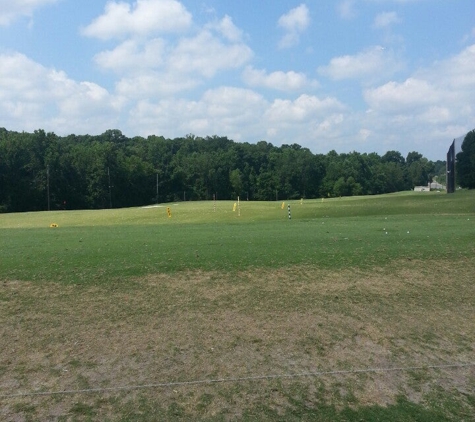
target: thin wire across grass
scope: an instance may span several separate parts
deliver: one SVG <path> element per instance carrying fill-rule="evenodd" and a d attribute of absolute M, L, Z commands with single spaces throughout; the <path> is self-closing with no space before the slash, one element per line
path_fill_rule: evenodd
<path fill-rule="evenodd" d="M 371 271 L 332 271 L 309 266 L 297 266 L 286 269 L 225 273 L 200 271 L 175 274 L 153 274 L 143 278 L 96 285 L 72 285 L 5 281 L 2 286 L 2 312 L 5 322 L 0 329 L 0 383 L 2 396 L 18 392 L 39 392 L 27 400 L 38 418 L 46 417 L 54 403 L 41 404 L 48 392 L 102 392 L 107 395 L 122 394 L 109 417 L 134 402 L 133 391 L 126 391 L 128 387 L 171 385 L 168 392 L 153 397 L 161 407 L 168 408 L 178 401 L 192 417 L 200 415 L 195 394 L 212 397 L 216 412 L 228 407 L 232 396 L 236 410 L 260 404 L 288 408 L 292 401 L 281 395 L 297 382 L 307 388 L 308 399 L 343 405 L 351 399 L 354 403 L 393 405 L 402 391 L 412 402 L 419 403 L 434 389 L 441 389 L 465 406 L 464 392 L 473 391 L 475 379 L 473 366 L 460 367 L 460 371 L 443 365 L 470 365 L 474 360 L 475 327 L 467 322 L 467 315 L 474 315 L 473 261 L 460 260 L 453 274 L 451 262 L 433 262 L 428 270 L 421 262 L 399 262 Z M 249 383 L 265 378 L 280 394 L 274 399 L 260 397 Z M 237 387 L 213 388 L 218 381 L 243 380 L 238 399 L 231 393 Z M 73 398 L 57 398 L 63 409 L 74 408 Z M 103 407 L 87 397 L 84 404 L 100 412 Z M 25 397 L 10 397 L 2 407 L 21 402 Z M 174 383 L 153 383 L 150 379 L 169 379 Z M 194 393 L 186 388 L 191 379 Z"/>

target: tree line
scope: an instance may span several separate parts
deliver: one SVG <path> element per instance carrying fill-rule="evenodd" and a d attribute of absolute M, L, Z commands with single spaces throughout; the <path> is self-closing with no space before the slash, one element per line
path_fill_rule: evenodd
<path fill-rule="evenodd" d="M 127 138 L 120 130 L 109 130 L 98 136 L 72 134 L 64 137 L 39 129 L 31 133 L 10 131 L 0 127 L 0 212 L 17 212 L 43 210 L 119 208 L 183 200 L 235 199 L 238 195 L 243 200 L 274 200 L 380 194 L 412 189 L 416 185 L 426 185 L 437 174 L 442 182 L 445 175 L 445 161 L 432 162 L 413 150 L 405 158 L 398 151 L 389 151 L 382 155 L 353 152 L 339 154 L 334 151 L 325 154 L 314 154 L 308 149 L 295 144 L 277 147 L 265 141 L 260 141 L 255 144 L 234 142 L 226 137 L 213 136 L 203 138 L 192 135 L 173 139 L 156 136 Z"/>

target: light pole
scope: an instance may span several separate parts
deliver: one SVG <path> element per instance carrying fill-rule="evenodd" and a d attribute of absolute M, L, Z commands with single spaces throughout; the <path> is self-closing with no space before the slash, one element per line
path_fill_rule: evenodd
<path fill-rule="evenodd" d="M 111 186 L 112 188 L 111 184 L 110 173 L 110 169 L 108 166 L 108 175 L 109 191 L 109 199 L 110 209 L 112 209 L 112 205 L 111 192 Z"/>
<path fill-rule="evenodd" d="M 47 165 L 46 174 L 47 172 L 47 208 L 49 212 L 50 210 L 50 178 L 49 169 L 49 165 Z"/>

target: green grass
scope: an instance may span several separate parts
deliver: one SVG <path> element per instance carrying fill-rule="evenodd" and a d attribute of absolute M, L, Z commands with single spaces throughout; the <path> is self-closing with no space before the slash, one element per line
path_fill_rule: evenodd
<path fill-rule="evenodd" d="M 119 278 L 145 275 L 150 273 L 195 270 L 235 271 L 250 268 L 272 268 L 303 264 L 310 264 L 333 269 L 352 267 L 365 268 L 384 266 L 385 262 L 398 259 L 429 259 L 438 258 L 455 259 L 472 256 L 474 252 L 475 213 L 469 212 L 474 202 L 472 192 L 452 196 L 439 194 L 390 195 L 381 197 L 345 198 L 332 200 L 296 202 L 292 204 L 292 220 L 287 219 L 287 209 L 282 210 L 279 203 L 241 203 L 241 215 L 232 212 L 232 202 L 218 203 L 215 213 L 212 202 L 182 203 L 173 207 L 171 219 L 167 217 L 165 208 L 59 212 L 0 215 L 0 252 L 2 259 L 0 278 L 73 282 L 109 282 Z M 49 228 L 50 223 L 57 223 L 59 228 Z"/>
<path fill-rule="evenodd" d="M 136 208 L 105 210 L 71 211 L 60 211 L 8 214 L 0 214 L 0 228 L 46 228 L 52 223 L 56 223 L 61 227 L 88 227 L 124 225 L 178 225 L 192 223 L 196 224 L 200 223 L 209 224 L 231 223 L 246 224 L 250 222 L 271 221 L 281 221 L 287 219 L 287 205 L 291 204 L 292 219 L 303 220 L 319 218 L 357 217 L 403 215 L 473 215 L 475 211 L 475 195 L 473 191 L 460 191 L 455 194 L 449 195 L 437 192 L 425 193 L 406 192 L 388 195 L 334 198 L 321 200 L 285 201 L 285 208 L 281 208 L 282 202 L 240 202 L 240 213 L 232 211 L 235 201 L 217 201 L 215 206 L 214 201 L 193 202 L 153 205 L 149 208 Z M 172 217 L 168 218 L 166 209 L 171 209 Z"/>
<path fill-rule="evenodd" d="M 194 224 L 145 226 L 141 225 L 18 229 L 3 229 L 0 244 L 2 260 L 1 278 L 24 280 L 42 280 L 72 282 L 108 282 L 120 277 L 140 276 L 151 273 L 184 271 L 196 269 L 226 271 L 243 270 L 250 267 L 273 268 L 299 264 L 316 264 L 325 268 L 334 268 L 383 266 L 387 260 L 402 259 L 431 259 L 436 257 L 451 259 L 470 256 L 474 254 L 475 219 L 457 216 L 415 216 L 368 217 L 328 218 L 302 221 L 298 219 L 244 224 Z"/>
<path fill-rule="evenodd" d="M 179 203 L 152 208 L 0 214 L 0 395 L 22 391 L 50 391 L 275 374 L 285 374 L 321 370 L 419 366 L 449 362 L 474 362 L 475 327 L 470 322 L 474 314 L 475 230 L 475 191 L 460 191 L 455 194 L 409 192 L 380 196 L 291 201 L 292 220 L 287 217 L 287 200 L 283 209 L 280 202 L 240 202 L 240 210 L 233 211 L 234 201 Z M 0 414 L 12 420 L 73 420 L 130 421 L 174 420 L 379 421 L 470 421 L 475 407 L 473 368 L 458 370 L 415 370 L 398 373 L 315 377 L 113 392 L 101 394 L 0 399 Z"/>
<path fill-rule="evenodd" d="M 364 408 L 356 409 L 351 406 L 346 406 L 341 410 L 323 403 L 319 403 L 312 407 L 304 400 L 309 398 L 304 395 L 298 399 L 293 399 L 293 408 L 281 413 L 264 405 L 245 410 L 238 420 L 245 422 L 258 421 L 297 422 L 305 421 L 332 422 L 377 422 L 386 421 L 409 422 L 448 422 L 454 420 L 446 416 L 443 411 L 428 409 L 414 404 L 408 401 L 403 397 L 399 397 L 396 403 L 387 407 L 377 406 L 369 406 Z M 147 421 L 166 420 L 194 420 L 193 415 L 187 414 L 185 408 L 175 405 L 165 409 L 146 401 L 146 407 L 139 412 L 132 412 L 120 421 L 125 422 L 131 420 Z M 235 419 L 225 412 L 213 417 L 204 417 L 198 419 L 210 422 L 218 422 Z M 457 413 L 458 421 L 470 421 L 470 413 L 463 412 Z M 442 406 L 448 403 L 442 402 Z"/>

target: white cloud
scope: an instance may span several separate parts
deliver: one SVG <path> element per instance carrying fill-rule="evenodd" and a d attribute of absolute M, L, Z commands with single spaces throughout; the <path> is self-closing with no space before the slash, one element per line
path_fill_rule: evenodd
<path fill-rule="evenodd" d="M 301 4 L 301 5 L 291 10 L 286 14 L 283 15 L 279 18 L 278 25 L 288 31 L 301 31 L 305 30 L 308 26 L 310 22 L 309 12 L 308 8 L 305 4 Z"/>
<path fill-rule="evenodd" d="M 291 100 L 276 99 L 266 112 L 266 116 L 267 120 L 281 124 L 297 123 L 317 118 L 321 118 L 334 113 L 343 111 L 345 109 L 344 105 L 334 98 L 328 97 L 322 100 L 315 96 L 304 94 L 293 101 Z"/>
<path fill-rule="evenodd" d="M 347 110 L 344 104 L 332 97 L 321 98 L 304 94 L 293 100 L 275 99 L 265 112 L 263 123 L 266 129 L 266 134 L 270 141 L 278 144 L 287 143 L 294 143 L 313 149 L 332 149 L 336 147 L 335 140 L 339 138 L 345 129 L 346 114 Z M 331 141 L 332 145 L 322 145 Z"/>
<path fill-rule="evenodd" d="M 450 109 L 446 107 L 442 106 L 430 106 L 426 111 L 422 112 L 420 117 L 422 122 L 424 121 L 431 125 L 437 125 L 437 124 L 450 122 L 453 118 L 453 114 L 452 114 Z"/>
<path fill-rule="evenodd" d="M 9 128 L 16 125 L 21 130 L 33 130 L 39 128 L 55 131 L 64 132 L 76 129 L 82 133 L 86 131 L 96 132 L 99 130 L 114 127 L 115 115 L 120 111 L 122 100 L 109 94 L 105 89 L 96 84 L 87 81 L 79 82 L 72 80 L 63 72 L 44 67 L 21 54 L 17 53 L 8 55 L 0 55 L 0 126 L 3 119 L 9 122 Z"/>
<path fill-rule="evenodd" d="M 127 72 L 129 71 L 134 73 L 143 69 L 162 67 L 165 61 L 166 44 L 164 40 L 157 38 L 143 43 L 136 40 L 129 40 L 125 41 L 112 50 L 104 51 L 95 56 L 95 60 L 98 65 L 103 68 L 112 70 L 118 73 Z"/>
<path fill-rule="evenodd" d="M 202 76 L 209 78 L 213 76 L 219 71 L 228 69 L 239 68 L 248 62 L 251 58 L 253 54 L 251 49 L 246 45 L 242 43 L 225 43 L 207 30 L 203 30 L 193 38 L 185 38 L 181 39 L 176 47 L 171 51 L 168 60 L 168 65 L 173 72 L 188 73 L 197 73 Z"/>
<path fill-rule="evenodd" d="M 117 89 L 120 94 L 130 96 L 134 98 L 151 98 L 157 95 L 168 95 L 193 88 L 201 83 L 214 77 L 217 73 L 240 68 L 249 62 L 253 55 L 252 50 L 241 41 L 242 36 L 240 30 L 232 24 L 231 20 L 226 17 L 217 23 L 205 25 L 204 29 L 197 29 L 197 33 L 188 37 L 180 37 L 176 39 L 166 38 L 138 39 L 134 38 L 126 40 L 113 49 L 101 52 L 95 56 L 96 63 L 102 68 L 113 71 L 122 77 L 117 84 Z"/>
<path fill-rule="evenodd" d="M 241 43 L 228 43 L 217 37 L 208 30 L 203 30 L 195 36 L 188 38 L 182 38 L 173 46 L 163 40 L 158 39 L 142 42 L 130 40 L 123 43 L 113 50 L 100 53 L 96 57 L 96 62 L 102 67 L 113 70 L 122 76 L 117 85 L 118 93 L 135 99 L 139 98 L 148 99 L 163 95 L 169 95 L 191 89 L 212 78 L 220 72 L 242 67 L 249 61 L 253 54 L 249 47 Z"/>
<path fill-rule="evenodd" d="M 448 88 L 448 94 L 455 93 L 458 98 L 463 98 L 464 101 L 472 97 L 472 104 L 475 84 L 475 72 L 472 70 L 475 69 L 475 44 L 467 47 L 458 54 L 447 60 L 436 62 L 432 67 L 418 72 L 420 76 L 431 80 L 442 87 L 445 86 Z"/>
<path fill-rule="evenodd" d="M 375 139 L 377 135 L 386 132 L 385 139 L 394 138 L 394 142 L 398 144 L 402 150 L 415 150 L 428 139 L 432 139 L 434 149 L 445 150 L 450 140 L 473 129 L 475 120 L 475 109 L 473 101 L 475 97 L 475 45 L 471 45 L 456 55 L 424 69 L 419 70 L 402 82 L 391 81 L 377 87 L 364 90 L 364 97 L 372 113 L 366 113 L 360 120 L 368 127 L 372 127 Z"/>
<path fill-rule="evenodd" d="M 440 100 L 437 90 L 428 81 L 413 78 L 409 78 L 402 83 L 397 83 L 392 81 L 374 89 L 369 89 L 365 91 L 364 96 L 366 101 L 373 110 L 396 112 L 413 111 L 421 107 L 436 103 Z"/>
<path fill-rule="evenodd" d="M 432 107 L 446 106 L 461 108 L 472 105 L 475 92 L 475 74 L 473 70 L 475 66 L 475 44 L 466 48 L 458 54 L 446 60 L 434 63 L 431 67 L 419 70 L 411 77 L 400 83 L 392 81 L 373 89 L 366 90 L 364 94 L 366 100 L 372 109 L 385 110 L 400 112 L 407 110 L 413 111 L 423 106 Z"/>
<path fill-rule="evenodd" d="M 300 38 L 300 34 L 306 30 L 310 23 L 310 15 L 308 7 L 304 4 L 303 4 L 291 10 L 287 13 L 281 16 L 278 21 L 278 26 L 284 29 L 286 33 L 281 40 L 279 44 L 279 48 L 287 48 L 298 44 Z"/>
<path fill-rule="evenodd" d="M 134 75 L 129 75 L 120 79 L 116 85 L 116 89 L 118 94 L 134 100 L 141 99 L 147 99 L 164 96 L 169 96 L 174 94 L 192 89 L 200 84 L 201 80 L 191 75 L 187 77 L 183 75 L 170 73 L 166 73 L 150 70 Z"/>
<path fill-rule="evenodd" d="M 192 22 L 192 16 L 181 3 L 175 0 L 137 0 L 132 7 L 128 3 L 111 1 L 106 4 L 104 14 L 95 19 L 94 21 L 82 30 L 83 35 L 100 38 L 105 40 L 110 39 L 138 35 L 142 36 L 156 33 L 173 32 L 179 32 L 189 28 Z"/>
<path fill-rule="evenodd" d="M 200 136 L 215 135 L 225 135 L 237 141 L 244 140 L 253 140 L 257 133 L 262 132 L 262 115 L 267 106 L 267 101 L 260 95 L 250 90 L 233 87 L 220 87 L 206 91 L 200 99 L 196 101 L 183 99 L 168 99 L 157 102 L 145 101 L 140 101 L 130 114 L 130 126 L 143 135 L 158 133 L 166 133 L 170 136 L 181 136 L 185 133 L 194 133 Z"/>
<path fill-rule="evenodd" d="M 392 25 L 393 24 L 400 23 L 401 21 L 397 13 L 395 12 L 385 12 L 378 14 L 375 18 L 373 26 L 376 28 L 386 28 Z"/>
<path fill-rule="evenodd" d="M 265 139 L 277 145 L 284 143 L 296 143 L 314 149 L 316 144 L 329 139 L 337 139 L 345 129 L 346 107 L 335 98 L 320 98 L 308 95 L 302 95 L 293 100 L 276 99 L 269 101 L 259 94 L 251 90 L 226 86 L 208 90 L 197 100 L 170 98 L 158 101 L 141 101 L 130 111 L 129 126 L 135 134 L 146 136 L 150 134 L 164 134 L 171 137 L 182 136 L 186 133 L 193 133 L 199 136 L 215 135 L 224 135 L 236 141 L 245 141 L 254 142 L 261 139 Z"/>
<path fill-rule="evenodd" d="M 110 70 L 121 76 L 116 85 L 116 90 L 121 95 L 133 99 L 167 95 L 194 88 L 200 83 L 201 75 L 194 74 L 190 68 L 186 70 L 190 72 L 179 72 L 171 68 L 170 61 L 170 47 L 164 39 L 156 38 L 146 41 L 141 41 L 133 39 L 125 41 L 112 50 L 104 51 L 95 56 L 96 63 L 104 69 Z"/>
<path fill-rule="evenodd" d="M 315 81 L 309 81 L 305 74 L 292 71 L 285 72 L 279 71 L 268 73 L 264 70 L 259 70 L 255 69 L 251 66 L 247 66 L 243 73 L 243 79 L 247 85 L 257 87 L 264 87 L 277 90 L 286 91 L 297 91 L 310 86 L 316 87 L 319 84 Z"/>
<path fill-rule="evenodd" d="M 213 29 L 219 33 L 229 41 L 232 42 L 238 42 L 242 41 L 243 37 L 243 31 L 233 24 L 232 18 L 225 14 L 225 17 L 218 22 L 207 25 L 207 28 Z"/>
<path fill-rule="evenodd" d="M 0 26 L 7 26 L 20 16 L 26 16 L 30 17 L 33 13 L 35 9 L 37 9 L 45 5 L 52 4 L 57 2 L 60 0 L 0 0 Z"/>
<path fill-rule="evenodd" d="M 355 55 L 345 55 L 331 59 L 329 65 L 319 67 L 317 72 L 334 80 L 353 79 L 370 79 L 387 77 L 402 69 L 404 65 L 396 56 L 392 51 L 379 46 L 374 46 L 363 51 Z"/>

